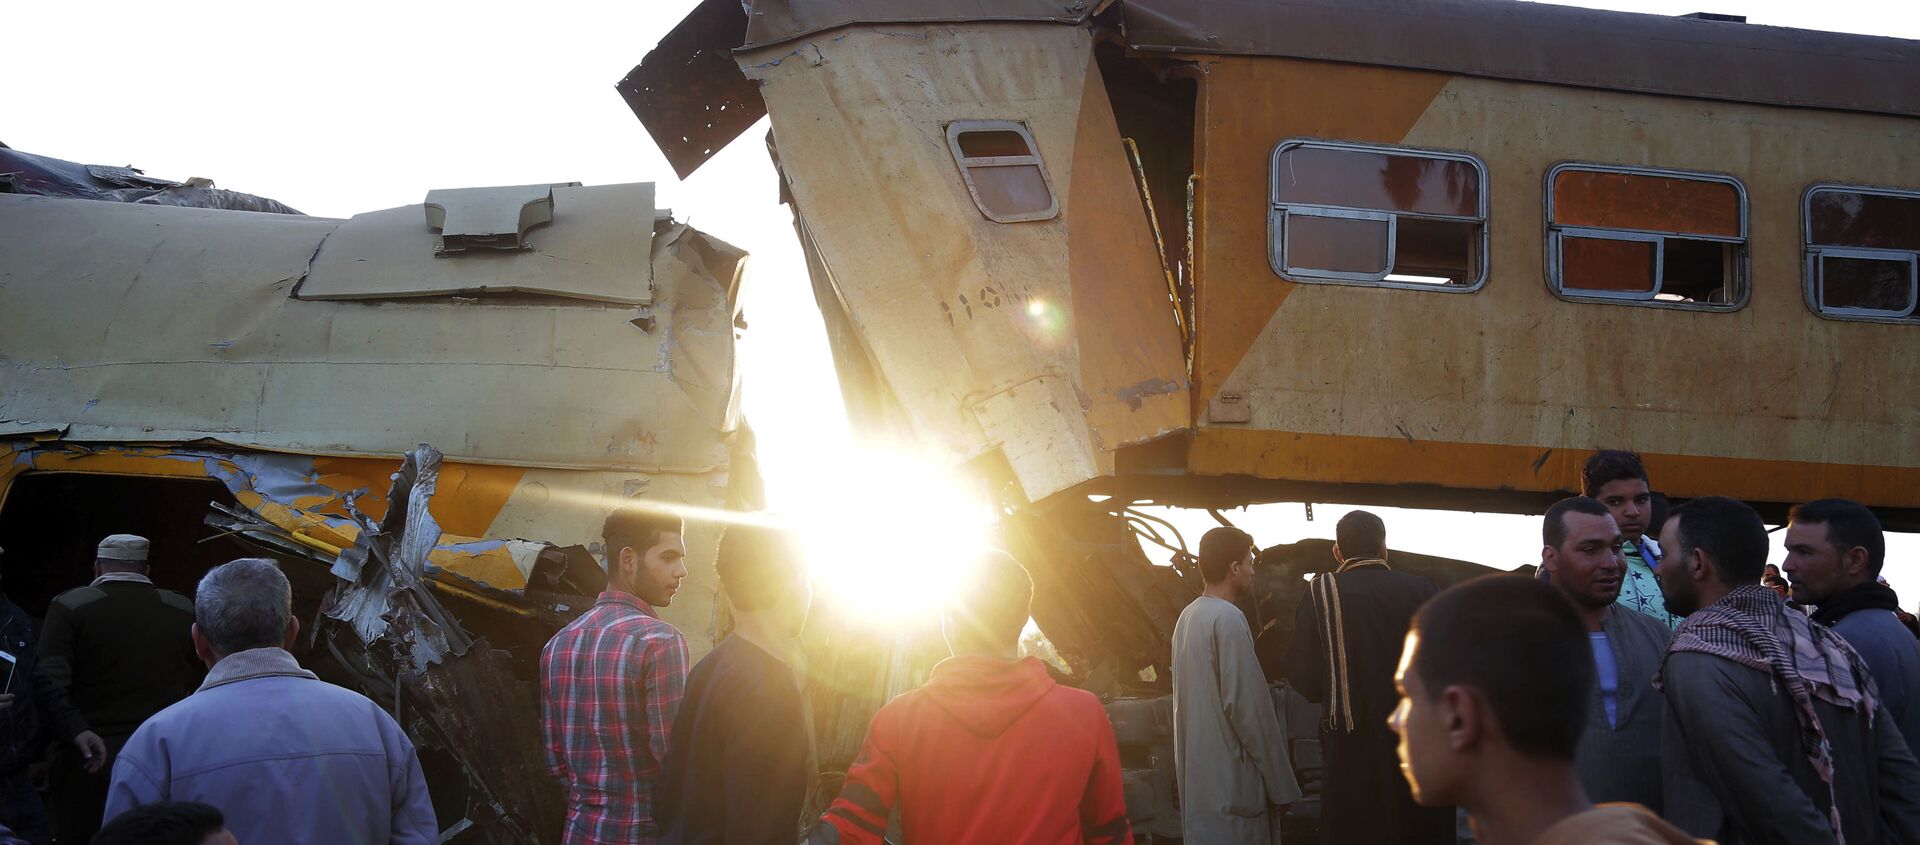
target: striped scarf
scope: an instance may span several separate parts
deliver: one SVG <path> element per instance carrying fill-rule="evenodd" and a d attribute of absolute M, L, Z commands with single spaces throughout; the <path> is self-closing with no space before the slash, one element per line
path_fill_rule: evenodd
<path fill-rule="evenodd" d="M 1835 792 L 1832 749 L 1812 703 L 1816 698 L 1843 709 L 1861 712 L 1870 724 L 1879 706 L 1869 674 L 1860 657 L 1838 634 L 1787 608 L 1783 599 L 1771 589 L 1757 584 L 1733 588 L 1725 597 L 1687 617 L 1676 632 L 1667 656 L 1680 652 L 1704 653 L 1771 674 L 1776 684 L 1785 686 L 1794 702 L 1800 726 L 1800 740 L 1807 757 L 1828 790 L 1828 814 L 1837 845 L 1845 845 Z M 1655 689 L 1663 689 L 1665 659 L 1653 682 Z"/>
<path fill-rule="evenodd" d="M 1319 629 L 1328 675 L 1326 687 L 1328 695 L 1322 727 L 1330 732 L 1349 733 L 1355 730 L 1356 721 L 1353 715 L 1347 650 L 1339 591 L 1335 575 L 1368 567 L 1389 568 L 1383 559 L 1356 559 L 1344 562 L 1334 573 L 1324 573 L 1315 577 L 1310 585 L 1309 593 L 1320 624 Z"/>

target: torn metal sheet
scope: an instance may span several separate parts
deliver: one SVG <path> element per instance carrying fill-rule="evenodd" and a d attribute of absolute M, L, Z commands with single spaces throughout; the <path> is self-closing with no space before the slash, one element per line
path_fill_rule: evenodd
<path fill-rule="evenodd" d="M 275 200 L 218 188 L 209 180 L 196 178 L 184 183 L 150 177 L 137 168 L 83 164 L 20 152 L 0 145 L 0 193 L 8 193 L 143 204 L 208 208 L 296 215 L 301 213 Z"/>
<path fill-rule="evenodd" d="M 687 16 L 617 85 L 617 90 L 645 127 L 680 179 L 685 179 L 731 141 L 767 114 L 756 85 L 747 79 L 733 60 L 732 49 L 743 42 L 748 23 L 741 0 L 704 0 Z"/>

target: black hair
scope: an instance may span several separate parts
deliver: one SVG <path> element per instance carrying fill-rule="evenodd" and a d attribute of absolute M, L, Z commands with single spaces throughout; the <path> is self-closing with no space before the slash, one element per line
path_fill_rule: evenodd
<path fill-rule="evenodd" d="M 1595 499 L 1585 496 L 1577 496 L 1564 499 L 1554 504 L 1547 512 L 1543 520 L 1542 534 L 1545 545 L 1558 550 L 1564 543 L 1567 536 L 1566 513 L 1577 513 L 1610 517 L 1611 513 L 1604 505 Z"/>
<path fill-rule="evenodd" d="M 614 510 L 603 523 L 602 536 L 605 542 L 608 569 L 611 574 L 617 565 L 621 549 L 631 547 L 638 554 L 644 556 L 646 552 L 659 542 L 661 535 L 683 533 L 683 522 L 678 514 L 664 508 L 629 505 Z"/>
<path fill-rule="evenodd" d="M 1411 667 L 1425 687 L 1429 699 L 1437 699 L 1448 686 L 1461 685 L 1477 689 L 1486 699 L 1509 746 L 1531 757 L 1572 761 L 1584 730 L 1595 669 L 1587 631 L 1576 608 L 1559 590 L 1533 579 L 1505 574 L 1484 575 L 1445 590 L 1422 605 L 1411 625 L 1420 642 Z"/>
<path fill-rule="evenodd" d="M 1670 559 L 1684 560 L 1696 549 L 1704 550 L 1715 560 L 1720 582 L 1729 585 L 1757 584 L 1763 576 L 1768 556 L 1768 540 L 1766 526 L 1757 512 L 1745 503 L 1725 497 L 1711 496 L 1691 500 L 1675 509 L 1671 518 L 1680 519 L 1680 536 L 1684 544 L 1674 543 L 1675 548 L 1667 554 Z"/>
<path fill-rule="evenodd" d="M 1205 584 L 1217 584 L 1226 579 L 1232 566 L 1245 559 L 1249 551 L 1254 548 L 1253 538 L 1243 530 L 1228 526 L 1212 528 L 1202 536 L 1199 548 L 1198 563 Z"/>
<path fill-rule="evenodd" d="M 1601 487 L 1610 482 L 1620 480 L 1638 480 L 1650 482 L 1641 457 L 1636 452 L 1620 450 L 1600 450 L 1590 457 L 1585 464 L 1582 473 L 1582 491 L 1586 496 L 1597 498 Z"/>
<path fill-rule="evenodd" d="M 980 558 L 970 581 L 955 600 L 949 602 L 949 619 L 965 634 L 985 642 L 997 644 L 1015 644 L 1031 615 L 1034 586 L 1030 574 L 1018 561 L 1004 552 L 990 550 Z"/>
<path fill-rule="evenodd" d="M 192 802 L 158 802 L 140 806 L 122 813 L 103 826 L 91 841 L 92 845 L 200 845 L 207 836 L 225 829 L 225 818 L 218 809 L 207 804 Z"/>
<path fill-rule="evenodd" d="M 1342 517 L 1336 525 L 1336 539 L 1340 553 L 1347 560 L 1384 557 L 1386 550 L 1386 528 L 1380 517 L 1368 511 L 1354 510 Z"/>
<path fill-rule="evenodd" d="M 715 563 L 718 576 L 729 600 L 735 608 L 744 611 L 759 611 L 802 585 L 804 577 L 803 565 L 793 536 L 785 530 L 765 525 L 743 523 L 728 526 L 721 536 Z"/>
<path fill-rule="evenodd" d="M 1881 573 L 1885 556 L 1885 540 L 1882 526 L 1876 515 L 1864 505 L 1847 499 L 1831 498 L 1816 500 L 1795 506 L 1790 512 L 1789 519 L 1792 523 L 1827 525 L 1829 541 L 1842 555 L 1856 546 L 1867 549 L 1869 570 L 1875 577 Z"/>

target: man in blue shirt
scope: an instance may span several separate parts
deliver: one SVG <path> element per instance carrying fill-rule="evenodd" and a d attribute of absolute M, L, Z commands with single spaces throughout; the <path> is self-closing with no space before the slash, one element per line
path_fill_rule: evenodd
<path fill-rule="evenodd" d="M 1669 613 L 1655 573 L 1660 555 L 1659 545 L 1645 533 L 1654 507 L 1649 478 L 1639 455 L 1630 451 L 1600 450 L 1586 462 L 1582 475 L 1583 493 L 1606 507 L 1623 536 L 1626 570 L 1617 601 L 1622 606 L 1653 617 L 1672 628 L 1679 624 L 1680 617 Z"/>
<path fill-rule="evenodd" d="M 1783 568 L 1790 581 L 1793 599 L 1816 607 L 1812 619 L 1836 631 L 1861 655 L 1879 688 L 1882 703 L 1916 756 L 1920 757 L 1920 710 L 1914 687 L 1920 683 L 1920 643 L 1898 618 L 1898 600 L 1890 588 L 1877 582 L 1885 557 L 1884 534 L 1875 514 L 1861 504 L 1843 499 L 1822 499 L 1794 507 L 1785 536 L 1786 557 Z"/>
<path fill-rule="evenodd" d="M 1596 680 L 1590 695 L 1586 726 L 1576 751 L 1575 767 L 1589 796 L 1596 802 L 1634 802 L 1659 813 L 1663 805 L 1660 773 L 1662 700 L 1650 685 L 1665 652 L 1671 631 L 1652 616 L 1620 608 L 1616 603 L 1625 575 L 1624 538 L 1606 506 L 1588 497 L 1574 497 L 1555 504 L 1543 520 L 1542 571 L 1547 579 L 1573 602 L 1584 621 L 1595 660 Z"/>

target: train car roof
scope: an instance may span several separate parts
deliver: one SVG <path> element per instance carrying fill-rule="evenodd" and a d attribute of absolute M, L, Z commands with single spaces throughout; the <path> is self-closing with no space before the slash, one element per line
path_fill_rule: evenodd
<path fill-rule="evenodd" d="M 1125 44 L 1142 53 L 1276 56 L 1409 68 L 1501 79 L 1768 105 L 1920 116 L 1920 41 L 1748 24 L 1722 15 L 1676 17 L 1500 0 L 917 0 L 703 0 L 618 87 L 683 178 L 765 113 L 759 94 L 732 60 L 732 52 L 778 46 L 852 25 L 1028 22 L 1115 27 Z"/>

